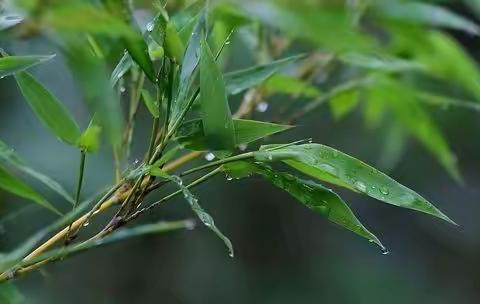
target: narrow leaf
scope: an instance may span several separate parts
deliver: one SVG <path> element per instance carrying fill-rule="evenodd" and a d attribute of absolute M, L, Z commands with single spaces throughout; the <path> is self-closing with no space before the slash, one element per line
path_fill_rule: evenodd
<path fill-rule="evenodd" d="M 98 125 L 92 124 L 88 126 L 88 127 L 81 135 L 78 142 L 78 146 L 84 151 L 90 153 L 94 153 L 98 151 L 100 144 L 100 139 L 101 129 Z"/>
<path fill-rule="evenodd" d="M 116 85 L 116 84 L 130 69 L 132 67 L 133 61 L 131 57 L 127 51 L 122 57 L 114 69 L 112 73 L 110 78 L 110 82 L 112 87 Z"/>
<path fill-rule="evenodd" d="M 60 101 L 41 84 L 31 75 L 26 72 L 19 72 L 15 77 L 18 85 L 23 95 L 33 111 L 43 124 L 58 138 L 66 143 L 74 145 L 80 136 L 80 131 L 78 126 L 70 114 Z"/>
<path fill-rule="evenodd" d="M 440 218 L 450 223 L 456 224 L 433 205 L 424 198 L 412 190 L 402 185 L 383 173 L 359 160 L 337 150 L 327 146 L 319 144 L 303 144 L 305 145 L 291 146 L 277 149 L 265 150 L 257 153 L 255 158 L 259 161 L 271 161 L 280 160 L 301 172 L 327 182 L 351 189 L 392 205 L 415 210 Z"/>
<path fill-rule="evenodd" d="M 275 74 L 265 81 L 262 87 L 268 94 L 283 94 L 290 95 L 295 97 L 302 96 L 309 98 L 315 98 L 320 96 L 321 94 L 320 90 L 313 85 L 307 82 L 288 75 L 282 74 Z"/>
<path fill-rule="evenodd" d="M 311 181 L 303 180 L 290 174 L 276 171 L 266 167 L 244 162 L 234 162 L 223 166 L 228 178 L 241 178 L 256 173 L 261 175 L 270 181 L 277 187 L 287 192 L 308 208 L 322 215 L 332 222 L 337 224 L 365 238 L 381 247 L 384 252 L 386 252 L 385 248 L 376 236 L 363 226 L 348 206 L 337 194 L 321 185 Z"/>
<path fill-rule="evenodd" d="M 259 121 L 234 119 L 233 122 L 235 131 L 236 145 L 247 144 L 274 134 L 285 131 L 293 127 L 291 126 Z M 181 125 L 176 134 L 176 140 L 189 149 L 205 151 L 209 149 L 207 139 L 203 130 L 203 124 L 202 120 L 198 119 L 189 121 Z"/>
<path fill-rule="evenodd" d="M 421 70 L 425 68 L 422 65 L 416 62 L 393 57 L 385 55 L 374 55 L 359 53 L 348 53 L 340 56 L 339 59 L 343 62 L 347 64 L 373 70 L 378 70 L 390 72 L 399 72 L 413 70 Z"/>
<path fill-rule="evenodd" d="M 0 57 L 0 79 L 6 76 L 12 75 L 17 72 L 23 71 L 32 67 L 38 64 L 51 60 L 55 55 L 46 56 L 42 55 L 30 55 L 26 56 L 14 56 Z"/>
<path fill-rule="evenodd" d="M 151 82 L 156 83 L 156 75 L 154 67 L 149 55 L 148 47 L 145 41 L 142 36 L 137 32 L 136 35 L 132 37 L 126 38 L 124 41 L 126 48 L 131 57 L 140 67 Z"/>
<path fill-rule="evenodd" d="M 249 88 L 255 87 L 260 84 L 274 74 L 280 70 L 286 67 L 290 64 L 304 57 L 303 55 L 297 55 L 277 60 L 267 64 L 263 65 L 256 66 L 242 70 L 231 72 L 224 75 L 225 84 L 227 93 L 231 95 L 237 94 Z"/>
<path fill-rule="evenodd" d="M 147 90 L 143 90 L 142 93 L 143 100 L 147 108 L 153 117 L 158 118 L 160 115 L 160 108 L 158 100 L 154 100 Z"/>
<path fill-rule="evenodd" d="M 234 126 L 225 90 L 225 86 L 221 72 L 216 64 L 215 59 L 206 41 L 202 40 L 201 46 L 200 79 L 200 101 L 203 118 L 203 127 L 205 135 L 210 148 L 216 150 L 229 150 L 235 146 L 235 133 Z"/>
<path fill-rule="evenodd" d="M 25 174 L 26 174 L 42 183 L 60 195 L 68 201 L 73 204 L 74 201 L 70 194 L 56 181 L 42 173 L 39 172 L 27 166 L 21 158 L 17 155 L 13 149 L 8 146 L 0 139 L 0 159 L 7 163 L 17 170 Z"/>
<path fill-rule="evenodd" d="M 20 180 L 6 171 L 6 169 L 0 166 L 0 188 L 6 191 L 14 194 L 21 197 L 32 201 L 60 215 L 60 212 L 52 205 L 42 196 L 36 192 L 31 188 Z"/>

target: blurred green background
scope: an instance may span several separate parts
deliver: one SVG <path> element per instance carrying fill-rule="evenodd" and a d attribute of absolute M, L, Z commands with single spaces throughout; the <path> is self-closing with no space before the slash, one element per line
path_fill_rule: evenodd
<path fill-rule="evenodd" d="M 430 111 L 451 145 L 466 183 L 462 186 L 454 182 L 431 155 L 414 140 L 407 141 L 403 154 L 394 167 L 381 168 L 394 178 L 429 199 L 461 225 L 457 228 L 421 214 L 377 203 L 371 199 L 342 190 L 338 191 L 365 224 L 379 236 L 391 252 L 387 255 L 357 236 L 330 223 L 296 202 L 289 195 L 274 188 L 268 182 L 256 177 L 239 181 L 230 181 L 218 176 L 196 190 L 201 203 L 215 219 L 216 223 L 235 245 L 236 256 L 231 259 L 220 241 L 202 226 L 193 230 L 136 239 L 96 250 L 47 266 L 43 270 L 14 282 L 26 303 L 341 303 L 478 303 L 480 299 L 480 220 L 480 157 L 480 113 L 452 107 L 430 107 Z M 77 151 L 60 143 L 41 126 L 20 95 L 13 78 L 0 79 L 0 137 L 26 159 L 31 166 L 53 177 L 73 192 L 78 158 Z M 327 144 L 374 165 L 381 165 L 386 127 L 385 123 L 373 129 L 365 128 L 359 108 L 341 121 L 336 121 L 325 106 L 300 121 L 296 129 L 275 138 L 276 142 L 287 142 L 311 136 L 315 142 Z M 14 214 L 2 218 L 0 228 L 0 250 L 7 250 L 54 218 L 48 211 L 32 206 L 0 190 L 0 214 Z M 89 115 L 83 104 L 77 87 L 61 56 L 57 55 L 53 63 L 33 68 L 33 73 L 65 103 L 79 121 L 87 124 Z M 105 146 L 102 152 L 88 159 L 84 198 L 112 181 L 111 158 Z M 41 36 L 24 41 L 0 40 L 1 47 L 14 54 L 50 54 L 56 52 L 55 47 Z M 150 222 L 194 217 L 188 205 L 180 199 L 176 199 L 139 221 Z M 142 107 L 135 135 L 132 159 L 141 158 L 150 126 L 148 112 Z M 247 66 L 252 60 L 239 38 L 234 38 L 227 67 Z M 476 57 L 480 38 L 454 31 L 450 32 Z M 268 111 L 254 114 L 254 118 L 271 120 L 275 110 L 286 98 L 271 98 Z M 474 18 L 467 7 L 450 0 L 447 4 L 458 13 Z M 101 228 L 103 220 L 96 220 L 87 228 L 92 230 Z M 152 201 L 167 192 L 161 192 L 148 198 Z M 144 12 L 138 11 L 138 19 L 146 18 Z M 44 191 L 45 196 L 53 200 L 55 196 Z"/>

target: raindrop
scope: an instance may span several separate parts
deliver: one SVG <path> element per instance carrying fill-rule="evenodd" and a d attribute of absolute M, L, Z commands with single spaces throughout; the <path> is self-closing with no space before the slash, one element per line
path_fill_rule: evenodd
<path fill-rule="evenodd" d="M 267 157 L 268 160 L 271 161 L 273 160 L 273 158 L 272 154 L 268 154 Z"/>
<path fill-rule="evenodd" d="M 389 193 L 389 189 L 387 187 L 383 186 L 381 187 L 380 188 L 380 192 L 384 195 L 388 195 Z"/>
<path fill-rule="evenodd" d="M 226 179 L 229 181 L 233 180 L 233 177 L 228 175 L 227 174 Z"/>
<path fill-rule="evenodd" d="M 388 249 L 384 248 L 380 249 L 382 250 L 382 254 L 384 255 L 388 255 L 390 252 L 389 253 Z"/>
<path fill-rule="evenodd" d="M 215 159 L 215 155 L 212 153 L 210 152 L 205 155 L 205 158 L 207 161 L 211 161 Z"/>
<path fill-rule="evenodd" d="M 119 90 L 120 90 L 121 93 L 124 93 L 126 90 L 127 89 L 123 86 L 121 86 Z"/>
<path fill-rule="evenodd" d="M 256 106 L 256 111 L 260 112 L 262 113 L 267 111 L 268 110 L 269 104 L 267 102 L 263 101 L 259 103 Z"/>
<path fill-rule="evenodd" d="M 334 150 L 332 154 L 334 158 L 338 157 L 339 156 L 339 152 L 335 150 Z"/>
<path fill-rule="evenodd" d="M 87 220 L 84 224 L 83 222 L 83 227 L 87 227 L 89 224 L 89 223 Z"/>
<path fill-rule="evenodd" d="M 367 188 L 367 186 L 361 181 L 357 181 L 354 183 L 354 187 L 361 192 L 366 192 Z"/>
<path fill-rule="evenodd" d="M 152 32 L 154 27 L 154 26 L 153 22 L 149 22 L 146 26 L 146 28 L 148 32 Z"/>
<path fill-rule="evenodd" d="M 234 257 L 234 253 L 233 252 L 229 252 L 229 257 L 233 258 Z"/>
<path fill-rule="evenodd" d="M 189 230 L 193 230 L 195 227 L 195 222 L 192 220 L 191 220 L 187 222 L 185 226 L 186 229 Z"/>
<path fill-rule="evenodd" d="M 240 152 L 241 151 L 245 151 L 247 148 L 248 147 L 247 144 L 240 144 L 239 147 Z"/>

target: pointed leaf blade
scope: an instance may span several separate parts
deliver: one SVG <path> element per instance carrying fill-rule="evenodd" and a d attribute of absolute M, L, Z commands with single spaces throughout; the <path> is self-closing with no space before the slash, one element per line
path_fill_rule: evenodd
<path fill-rule="evenodd" d="M 20 89 L 24 97 L 33 111 L 42 123 L 59 139 L 68 144 L 74 145 L 79 137 L 80 133 L 79 127 L 70 114 L 60 101 L 29 73 L 25 72 L 20 72 L 15 75 L 15 78 Z"/>
<path fill-rule="evenodd" d="M 0 79 L 6 76 L 12 75 L 17 72 L 23 71 L 41 63 L 51 60 L 56 55 L 30 55 L 28 56 L 14 56 L 0 57 Z"/>

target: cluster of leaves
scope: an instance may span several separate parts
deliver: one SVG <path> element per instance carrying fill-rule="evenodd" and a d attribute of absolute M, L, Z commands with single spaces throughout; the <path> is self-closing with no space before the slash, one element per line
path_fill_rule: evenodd
<path fill-rule="evenodd" d="M 58 46 L 81 90 L 92 115 L 88 125 L 82 130 L 74 117 L 59 99 L 26 70 L 52 60 L 52 55 L 20 55 L 3 52 L 0 61 L 0 77 L 13 76 L 25 100 L 43 125 L 61 141 L 78 149 L 82 157 L 78 187 L 74 199 L 55 181 L 27 166 L 8 145 L 0 141 L 0 187 L 58 213 L 57 208 L 16 176 L 11 170 L 33 177 L 78 207 L 86 154 L 98 151 L 105 133 L 114 155 L 118 186 L 111 189 L 110 196 L 123 184 L 134 184 L 115 217 L 103 231 L 110 232 L 177 194 L 183 194 L 199 219 L 222 239 L 233 257 L 233 247 L 189 189 L 222 170 L 229 179 L 259 175 L 291 195 L 314 212 L 386 249 L 375 235 L 364 226 L 341 197 L 320 183 L 328 183 L 366 195 L 385 203 L 422 212 L 453 223 L 447 216 L 420 195 L 358 159 L 330 147 L 305 141 L 276 145 L 265 145 L 254 151 L 244 152 L 248 144 L 290 129 L 290 123 L 328 103 L 334 117 L 340 119 L 360 106 L 367 126 L 374 127 L 388 120 L 389 146 L 402 147 L 407 134 L 413 136 L 431 153 L 455 180 L 462 181 L 454 154 L 424 105 L 458 106 L 478 110 L 478 105 L 467 100 L 480 98 L 480 75 L 473 60 L 444 29 L 459 30 L 476 36 L 480 29 L 475 23 L 435 4 L 412 1 L 292 1 L 235 1 L 212 3 L 197 1 L 186 7 L 170 2 L 167 7 L 159 1 L 149 8 L 153 15 L 143 30 L 137 24 L 130 1 L 52 1 L 44 2 L 17 1 L 16 7 L 21 13 L 8 13 L 0 19 L 0 27 L 9 39 L 44 34 Z M 152 134 L 144 161 L 138 168 L 126 171 L 137 110 L 144 105 L 152 116 Z M 287 94 L 296 100 L 283 124 L 246 119 L 256 107 L 261 109 L 265 99 Z M 45 235 L 72 221 L 82 208 L 75 208 L 72 212 L 10 254 L 0 264 L 2 271 L 31 264 L 19 262 Z M 233 37 L 243 42 L 241 48 L 250 50 L 258 57 L 259 65 L 227 73 L 222 73 L 228 47 Z M 188 150 L 200 151 L 219 159 L 175 176 L 164 170 L 166 164 Z M 136 211 L 146 194 L 152 189 L 171 182 L 181 189 L 160 201 Z M 208 168 L 216 168 L 185 187 L 180 177 Z M 247 91 L 237 114 L 232 115 L 230 97 Z M 456 88 L 457 96 L 445 95 L 431 89 L 432 85 Z M 305 48 L 307 53 L 284 57 L 294 43 Z M 72 252 L 81 251 L 100 244 L 86 242 L 70 248 Z M 139 229 L 121 233 L 134 234 L 166 230 L 162 229 Z M 279 162 L 292 169 L 290 173 L 277 170 Z M 477 1 L 464 2 L 480 13 Z M 123 107 L 121 103 L 127 87 L 129 99 Z M 43 259 L 52 259 L 58 252 L 44 254 Z M 118 239 L 119 231 L 104 238 Z M 116 65 L 109 74 L 110 64 L 116 61 Z M 183 228 L 190 226 L 184 223 L 173 227 Z M 98 210 L 101 200 L 91 212 Z"/>

